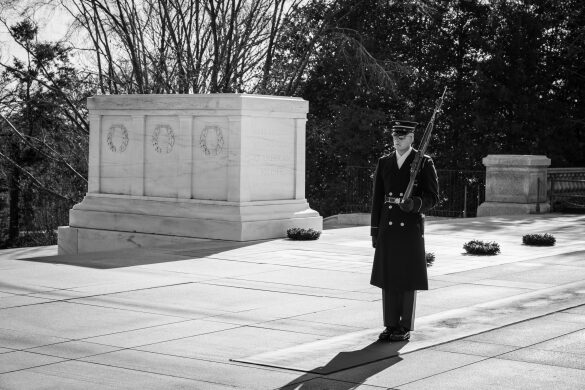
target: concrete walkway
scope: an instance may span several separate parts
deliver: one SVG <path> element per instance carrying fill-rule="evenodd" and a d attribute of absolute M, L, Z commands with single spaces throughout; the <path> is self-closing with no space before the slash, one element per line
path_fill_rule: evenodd
<path fill-rule="evenodd" d="M 547 215 L 430 221 L 426 228 L 427 251 L 434 252 L 437 260 L 429 270 L 431 290 L 418 293 L 416 330 L 408 343 L 376 343 L 381 328 L 381 291 L 369 285 L 372 256 L 368 226 L 326 230 L 318 241 L 302 242 L 283 239 L 252 243 L 206 242 L 188 246 L 99 253 L 76 256 L 56 256 L 56 247 L 26 248 L 0 251 L 0 389 L 388 389 L 585 389 L 585 215 Z M 500 243 L 502 254 L 495 256 L 466 256 L 462 245 L 473 238 Z M 524 233 L 552 233 L 558 241 L 554 247 L 531 247 L 521 244 Z"/>

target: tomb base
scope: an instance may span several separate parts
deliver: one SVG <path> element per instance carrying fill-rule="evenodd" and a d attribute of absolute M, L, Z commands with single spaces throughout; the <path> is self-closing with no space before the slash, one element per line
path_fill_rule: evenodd
<path fill-rule="evenodd" d="M 59 227 L 59 254 L 71 254 L 139 247 L 152 247 L 170 245 L 177 243 L 214 239 L 245 241 L 284 237 L 287 229 L 294 227 L 322 230 L 322 217 L 309 207 L 305 199 L 241 202 L 192 200 L 103 194 L 93 194 L 87 196 L 70 211 L 70 227 Z"/>
<path fill-rule="evenodd" d="M 541 203 L 538 210 L 537 204 L 507 203 L 509 202 L 484 202 L 477 208 L 477 217 L 492 216 L 515 215 L 541 213 L 548 213 L 550 210 L 550 203 Z"/>

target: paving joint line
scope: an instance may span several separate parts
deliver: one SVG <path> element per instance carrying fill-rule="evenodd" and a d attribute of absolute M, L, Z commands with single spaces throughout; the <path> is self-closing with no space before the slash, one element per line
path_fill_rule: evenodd
<path fill-rule="evenodd" d="M 525 259 L 520 259 L 516 261 L 512 261 L 503 263 L 493 264 L 466 269 L 443 274 L 441 275 L 455 275 L 461 273 L 487 269 L 488 268 L 495 268 L 504 265 L 519 263 L 536 260 L 537 259 L 531 258 L 527 258 Z M 581 267 L 569 265 L 564 264 L 554 263 L 555 266 L 574 267 L 581 268 Z M 545 256 L 541 258 L 552 257 L 550 256 Z M 502 272 L 503 275 L 506 272 Z M 540 262 L 536 264 L 541 264 Z M 522 271 L 518 271 L 519 273 Z"/>
<path fill-rule="evenodd" d="M 205 282 L 201 282 L 201 284 L 211 285 L 221 287 L 226 287 L 258 291 L 272 292 L 274 293 L 296 295 L 324 298 L 339 299 L 351 301 L 366 302 L 370 302 L 370 300 L 343 297 L 327 295 L 321 295 L 305 293 L 286 291 L 282 291 L 267 289 L 249 287 L 228 285 L 212 283 Z M 288 285 L 291 286 L 299 287 L 316 288 L 311 286 L 297 285 Z M 245 281 L 252 281 L 245 279 L 239 279 Z M 344 291 L 342 290 L 335 290 L 338 291 Z M 286 283 L 281 285 L 287 285 Z"/>
<path fill-rule="evenodd" d="M 337 307 L 327 309 L 314 311 L 312 312 L 297 314 L 290 316 L 281 317 L 269 320 L 257 322 L 252 322 L 247 324 L 241 326 L 248 326 L 253 327 L 253 326 L 270 322 L 285 320 L 290 319 L 294 319 L 297 317 L 301 317 L 307 315 L 315 314 L 338 309 L 345 306 Z M 231 322 L 215 320 L 210 319 L 209 321 L 223 323 L 238 325 Z M 324 325 L 331 325 L 331 324 L 314 321 L 303 321 L 305 322 L 309 322 Z M 255 309 L 248 309 L 237 313 L 243 313 L 248 311 L 252 311 Z M 220 314 L 209 318 L 219 317 L 224 314 Z M 351 327 L 346 325 L 337 325 L 340 326 Z M 357 329 L 363 330 L 363 328 L 359 328 Z"/>
<path fill-rule="evenodd" d="M 70 361 L 76 361 L 87 364 L 96 365 L 115 368 L 128 371 L 146 373 L 154 375 L 174 378 L 188 380 L 197 383 L 207 383 L 225 386 L 228 387 L 237 388 L 237 387 L 219 382 L 207 381 L 208 380 L 197 379 L 168 374 L 163 373 L 144 370 L 134 368 L 122 367 L 108 364 L 92 362 L 82 360 L 72 359 Z"/>
<path fill-rule="evenodd" d="M 180 340 L 186 338 L 215 333 L 223 331 L 224 330 L 218 330 L 195 335 L 182 337 L 163 341 L 130 347 L 122 347 L 108 344 L 86 341 L 90 338 L 80 339 L 74 339 L 69 341 L 44 345 L 42 347 L 80 341 L 100 346 L 105 346 L 115 348 L 112 351 L 102 352 L 74 358 L 65 358 L 61 356 L 55 355 L 45 352 L 33 351 L 29 349 L 19 350 L 13 352 L 24 352 L 44 356 L 54 357 L 56 358 L 63 359 L 62 361 L 48 364 L 49 365 L 59 363 L 65 361 L 79 361 L 89 363 L 93 363 L 82 360 L 85 359 L 97 356 L 107 355 L 113 353 L 124 351 L 130 351 L 160 355 L 167 356 L 171 356 L 196 360 L 220 363 L 222 362 L 206 359 L 196 358 L 178 355 L 166 354 L 157 352 L 141 350 L 139 348 L 171 341 Z M 230 328 L 235 329 L 241 326 Z M 39 347 L 34 347 L 30 349 L 39 348 Z M 94 337 L 102 337 L 100 336 L 91 336 Z"/>
<path fill-rule="evenodd" d="M 531 321 L 533 320 L 560 313 L 567 310 L 571 310 L 578 307 L 585 306 L 582 302 L 581 304 L 577 305 L 571 307 L 558 310 L 545 314 L 532 317 L 528 319 L 518 321 L 505 325 L 484 331 L 453 339 L 448 341 L 432 345 L 415 350 L 406 352 L 397 356 L 410 354 L 416 352 L 434 348 L 438 346 L 445 345 L 454 342 L 464 340 L 464 339 L 502 329 L 522 323 Z M 495 355 L 492 357 L 488 357 L 488 359 L 495 357 L 524 348 L 541 343 L 537 342 L 528 346 L 522 347 L 500 354 Z M 485 342 L 482 341 L 482 343 L 494 345 L 501 345 L 513 347 L 518 347 L 516 346 L 510 345 Z M 585 329 L 585 327 L 579 330 L 566 333 L 567 334 L 573 333 Z M 560 335 L 548 340 L 552 340 L 557 337 L 561 337 L 564 335 Z"/>
<path fill-rule="evenodd" d="M 40 302 L 23 305 L 16 306 L 5 308 L 0 308 L 0 310 L 8 309 L 16 307 L 20 307 L 40 305 L 50 303 L 59 302 L 81 304 L 85 303 L 73 302 L 74 300 L 92 298 L 126 293 L 160 288 L 164 288 L 171 287 L 188 284 L 196 284 L 200 281 L 190 281 L 187 282 L 172 284 L 158 286 L 154 286 L 129 290 L 107 293 L 99 294 L 87 295 L 76 297 L 58 299 L 42 298 L 33 295 L 36 294 L 40 294 L 48 292 L 59 291 L 65 291 L 76 292 L 74 288 L 66 289 L 61 289 L 43 292 L 27 294 L 26 296 L 30 296 L 34 298 L 44 299 L 48 299 L 51 301 L 45 302 Z M 98 305 L 92 305 L 95 306 L 100 306 Z"/>
<path fill-rule="evenodd" d="M 518 347 L 510 351 L 505 352 L 486 357 L 483 359 L 438 373 L 434 374 L 408 382 L 402 383 L 398 387 L 421 381 L 430 378 L 465 367 L 484 362 L 488 360 L 495 359 L 514 361 L 518 360 L 501 358 L 501 356 L 524 349 L 526 349 L 543 342 L 552 340 L 574 333 L 582 331 L 585 327 L 578 330 L 574 331 L 545 340 L 531 344 L 526 346 Z M 438 345 L 445 345 L 456 341 L 460 341 L 480 334 L 487 333 L 508 327 L 514 325 L 555 314 L 569 309 L 564 309 L 555 312 L 510 324 L 498 328 L 457 339 L 444 343 Z M 521 362 L 556 367 L 571 368 L 567 367 L 561 366 L 538 362 L 539 363 L 519 361 Z M 436 347 L 437 345 L 434 346 L 425 348 L 408 352 L 402 355 L 404 355 L 423 350 Z M 471 356 L 481 356 L 465 353 L 446 351 L 441 351 L 450 353 L 461 354 Z M 482 343 L 494 345 L 505 345 L 503 346 L 517 347 L 511 345 L 483 342 Z M 581 304 L 575 307 L 585 306 Z M 585 370 L 585 369 L 576 369 L 579 370 Z"/>
<path fill-rule="evenodd" d="M 129 312 L 154 315 L 164 317 L 181 318 L 179 319 L 192 320 L 203 319 L 209 316 L 206 315 L 205 317 L 192 317 L 180 316 L 175 314 L 171 314 L 159 312 L 155 312 L 140 310 L 129 308 L 117 307 L 113 306 L 101 305 L 89 303 L 79 302 L 73 302 L 65 301 L 64 303 L 102 308 Z M 216 314 L 216 316 L 228 314 L 233 313 L 238 313 L 236 312 L 225 312 L 220 314 Z"/>
<path fill-rule="evenodd" d="M 530 321 L 536 319 L 559 313 L 564 311 L 571 310 L 578 307 L 585 306 L 583 303 L 579 303 L 579 304 L 532 317 L 527 319 L 514 322 L 487 330 L 455 338 L 451 340 L 418 348 L 417 349 L 393 356 L 381 358 L 375 360 L 345 368 L 328 374 L 328 375 L 339 372 L 358 367 L 360 367 L 394 357 L 411 354 L 416 352 L 430 349 L 442 345 L 448 344 L 452 342 L 459 341 L 464 339 L 504 328 L 521 323 Z M 309 372 L 303 370 L 278 366 L 272 366 L 288 370 L 303 372 Z M 269 364 L 255 363 L 247 363 L 253 365 L 270 366 Z M 475 363 L 489 359 L 488 357 Z M 561 285 L 556 287 L 561 287 Z"/>
<path fill-rule="evenodd" d="M 269 262 L 246 261 L 244 260 L 233 260 L 223 259 L 215 257 L 209 257 L 209 259 L 231 261 L 242 263 L 254 264 L 263 265 L 269 265 L 274 266 L 294 268 L 307 269 L 313 269 L 317 270 L 332 271 L 350 273 L 354 273 L 354 271 L 348 271 L 338 270 L 330 268 L 324 268 L 313 266 L 314 267 L 309 266 L 305 266 L 297 264 L 285 264 Z M 360 266 L 366 264 L 371 264 L 371 259 L 369 263 L 362 262 L 356 264 Z M 266 271 L 262 273 L 269 272 L 275 272 L 275 270 L 270 270 L 272 271 Z"/>
<path fill-rule="evenodd" d="M 118 334 L 149 329 L 170 325 L 186 322 L 195 321 L 197 320 L 187 319 L 182 321 L 172 322 L 159 325 L 155 325 L 146 327 L 138 328 L 116 332 L 109 333 L 86 337 L 81 338 L 67 339 L 59 342 L 40 345 L 38 346 L 21 349 L 17 349 L 14 351 L 21 351 L 26 352 L 37 353 L 30 350 L 38 348 L 52 346 L 74 342 L 84 342 L 89 344 L 93 344 L 103 346 L 108 346 L 116 348 L 126 348 L 113 345 L 98 343 L 91 341 L 87 341 L 93 338 L 109 336 L 113 335 Z M 49 336 L 52 337 L 62 337 L 56 336 Z M 6 330 L 12 330 L 11 328 Z"/>
<path fill-rule="evenodd" d="M 307 285 L 287 283 L 276 282 L 266 281 L 259 281 L 250 279 L 246 279 L 239 277 L 228 277 L 224 279 L 251 282 L 256 282 L 260 283 L 271 284 L 281 286 L 303 287 L 322 290 L 323 290 L 346 292 L 359 292 L 359 290 L 347 290 L 325 287 L 318 287 Z"/>
<path fill-rule="evenodd" d="M 16 372 L 25 371 L 36 368 L 49 366 L 52 365 L 65 362 L 75 360 L 73 359 L 63 359 L 63 360 L 56 362 L 33 366 L 25 368 L 14 370 L 3 372 L 0 373 L 0 377 L 5 374 L 8 374 Z M 39 355 L 43 355 L 41 354 L 36 354 Z"/>
<path fill-rule="evenodd" d="M 243 367 L 249 367 L 249 365 L 239 364 L 236 362 L 215 360 L 208 358 L 184 356 L 138 349 L 141 347 L 158 344 L 170 341 L 174 341 L 186 338 L 221 332 L 227 329 L 223 329 L 199 334 L 191 336 L 182 337 L 159 342 L 130 347 L 121 347 L 112 345 L 86 341 L 89 338 L 79 339 L 73 339 L 63 342 L 44 345 L 41 347 L 61 344 L 74 341 L 82 341 L 96 345 L 112 347 L 117 349 L 110 351 L 93 354 L 75 358 L 64 358 L 64 357 L 36 351 L 32 351 L 28 349 L 14 350 L 9 352 L 24 352 L 42 356 L 55 357 L 63 360 L 56 362 L 5 372 L 7 373 L 28 370 L 28 369 L 51 365 L 72 361 L 77 361 L 85 363 L 102 365 L 131 370 L 127 368 L 83 360 L 91 357 L 100 356 L 123 351 L 131 351 L 156 355 L 167 356 L 193 360 L 216 363 L 226 365 L 237 365 Z M 282 371 L 281 369 L 275 368 L 263 368 L 261 369 L 272 371 Z M 245 327 L 247 325 L 241 325 L 230 329 Z M 158 373 L 147 371 L 143 371 L 156 374 Z M 94 337 L 101 337 L 99 336 L 91 336 Z M 0 375 L 5 374 L 0 372 Z M 32 349 L 39 347 L 33 347 Z"/>

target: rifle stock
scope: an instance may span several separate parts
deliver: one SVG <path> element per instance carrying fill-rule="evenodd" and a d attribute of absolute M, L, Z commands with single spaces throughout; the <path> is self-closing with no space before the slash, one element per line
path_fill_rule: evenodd
<path fill-rule="evenodd" d="M 402 202 L 403 202 L 411 196 L 413 189 L 416 177 L 421 168 L 424 154 L 425 154 L 428 147 L 436 118 L 441 108 L 448 87 L 445 87 L 442 95 L 437 102 L 434 111 L 422 137 L 419 148 L 411 165 L 410 178 L 408 186 L 403 195 Z"/>

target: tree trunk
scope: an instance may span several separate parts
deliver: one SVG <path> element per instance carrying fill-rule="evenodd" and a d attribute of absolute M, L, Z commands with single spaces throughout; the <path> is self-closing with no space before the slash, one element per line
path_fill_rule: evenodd
<path fill-rule="evenodd" d="M 9 166 L 7 174 L 8 197 L 9 213 L 9 222 L 8 229 L 7 248 L 16 245 L 19 235 L 20 230 L 19 225 L 20 213 L 19 209 L 20 187 L 20 172 L 17 166 Z M 17 161 L 19 152 L 18 145 L 14 144 L 12 146 L 12 155 Z"/>

